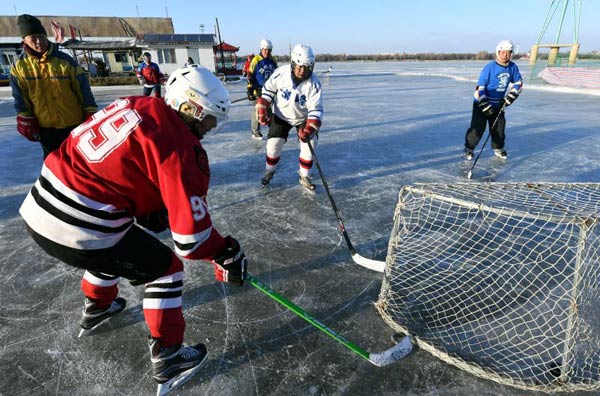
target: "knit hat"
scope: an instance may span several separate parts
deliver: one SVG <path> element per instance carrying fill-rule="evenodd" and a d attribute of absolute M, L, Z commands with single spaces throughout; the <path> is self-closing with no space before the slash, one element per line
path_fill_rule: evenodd
<path fill-rule="evenodd" d="M 17 17 L 17 23 L 19 31 L 21 37 L 25 37 L 29 35 L 40 34 L 47 35 L 46 31 L 43 26 L 39 19 L 33 16 L 27 14 L 23 14 Z"/>

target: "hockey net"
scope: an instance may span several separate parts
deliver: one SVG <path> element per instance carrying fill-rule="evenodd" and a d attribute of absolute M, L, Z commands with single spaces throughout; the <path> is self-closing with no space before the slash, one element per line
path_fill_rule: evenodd
<path fill-rule="evenodd" d="M 520 388 L 550 392 L 600 389 L 600 184 L 530 183 L 459 183 L 455 184 L 424 184 L 403 187 L 400 192 L 389 246 L 384 279 L 377 306 L 383 318 L 395 331 L 411 334 L 421 348 L 441 359 L 475 375 Z"/>

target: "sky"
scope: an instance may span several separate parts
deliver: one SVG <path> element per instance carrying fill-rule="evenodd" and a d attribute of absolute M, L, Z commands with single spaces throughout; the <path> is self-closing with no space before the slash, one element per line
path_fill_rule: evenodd
<path fill-rule="evenodd" d="M 217 17 L 223 40 L 240 47 L 240 54 L 257 52 L 260 39 L 267 38 L 273 41 L 275 54 L 286 54 L 295 43 L 311 44 L 316 53 L 353 54 L 432 52 L 493 52 L 497 42 L 508 38 L 517 44 L 521 52 L 528 52 L 540 35 L 550 8 L 552 0 L 504 0 L 499 2 L 471 0 L 454 1 L 436 0 L 403 1 L 391 0 L 347 0 L 342 2 L 307 0 L 299 1 L 264 0 L 258 3 L 234 0 L 223 2 L 197 2 L 195 8 L 190 1 L 158 0 L 132 1 L 115 0 L 50 2 L 46 0 L 30 0 L 23 2 L 5 0 L 0 3 L 0 15 L 12 15 L 26 13 L 36 15 L 148 17 L 170 17 L 173 21 L 175 33 L 200 33 L 203 24 L 205 33 L 213 33 Z M 594 18 L 600 15 L 600 0 L 582 1 L 579 40 L 582 52 L 600 51 L 600 26 Z M 570 0 L 559 40 L 562 44 L 574 42 L 574 0 Z M 562 6 L 558 6 L 543 37 L 542 43 L 554 43 L 557 35 Z M 253 4 L 260 4 L 262 9 L 252 9 Z M 554 3 L 561 5 L 563 0 Z"/>

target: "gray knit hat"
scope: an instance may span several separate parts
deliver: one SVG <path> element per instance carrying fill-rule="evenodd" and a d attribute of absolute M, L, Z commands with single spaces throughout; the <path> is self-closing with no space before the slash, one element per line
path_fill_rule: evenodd
<path fill-rule="evenodd" d="M 27 14 L 23 14 L 17 17 L 17 23 L 18 27 L 21 37 L 25 37 L 29 35 L 38 34 L 42 34 L 47 35 L 46 31 L 38 18 Z"/>

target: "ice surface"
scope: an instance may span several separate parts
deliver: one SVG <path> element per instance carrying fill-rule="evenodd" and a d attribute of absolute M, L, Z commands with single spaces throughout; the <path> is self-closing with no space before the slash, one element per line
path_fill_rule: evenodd
<path fill-rule="evenodd" d="M 460 156 L 471 113 L 471 95 L 484 62 L 320 63 L 316 68 L 324 83 L 325 116 L 316 152 L 353 244 L 363 256 L 384 261 L 398 192 L 402 185 L 418 182 L 465 182 Z M 81 271 L 61 264 L 45 255 L 28 236 L 17 209 L 40 171 L 42 148 L 23 139 L 16 131 L 10 89 L 0 88 L 0 300 L 0 395 L 139 395 L 154 392 L 141 305 L 142 290 L 123 282 L 120 294 L 129 301 L 123 316 L 95 337 L 77 339 L 77 322 L 84 303 L 79 288 Z M 391 347 L 391 332 L 372 306 L 378 295 L 382 275 L 355 265 L 337 229 L 338 224 L 315 169 L 316 196 L 303 191 L 297 182 L 298 146 L 293 138 L 286 143 L 278 171 L 267 190 L 260 188 L 266 143 L 251 139 L 249 102 L 234 103 L 229 121 L 218 134 L 209 134 L 204 141 L 211 163 L 212 178 L 208 201 L 217 229 L 238 239 L 249 257 L 251 271 L 265 283 L 350 340 L 373 353 Z M 207 343 L 211 359 L 204 369 L 175 395 L 521 395 L 532 394 L 473 377 L 418 350 L 399 363 L 383 368 L 374 367 L 249 286 L 240 289 L 214 283 L 211 266 L 201 262 L 187 263 L 183 310 L 187 321 L 186 341 Z M 488 144 L 473 173 L 472 184 L 484 180 L 517 181 L 600 182 L 600 149 L 598 93 L 534 86 L 526 79 L 523 95 L 507 111 L 507 150 L 510 156 L 505 165 L 496 164 Z M 104 105 L 121 96 L 141 93 L 139 86 L 94 88 L 98 103 Z M 232 99 L 245 97 L 244 83 L 227 83 Z M 524 77 L 528 77 L 527 64 L 520 64 Z M 321 74 L 332 65 L 331 73 Z"/>

